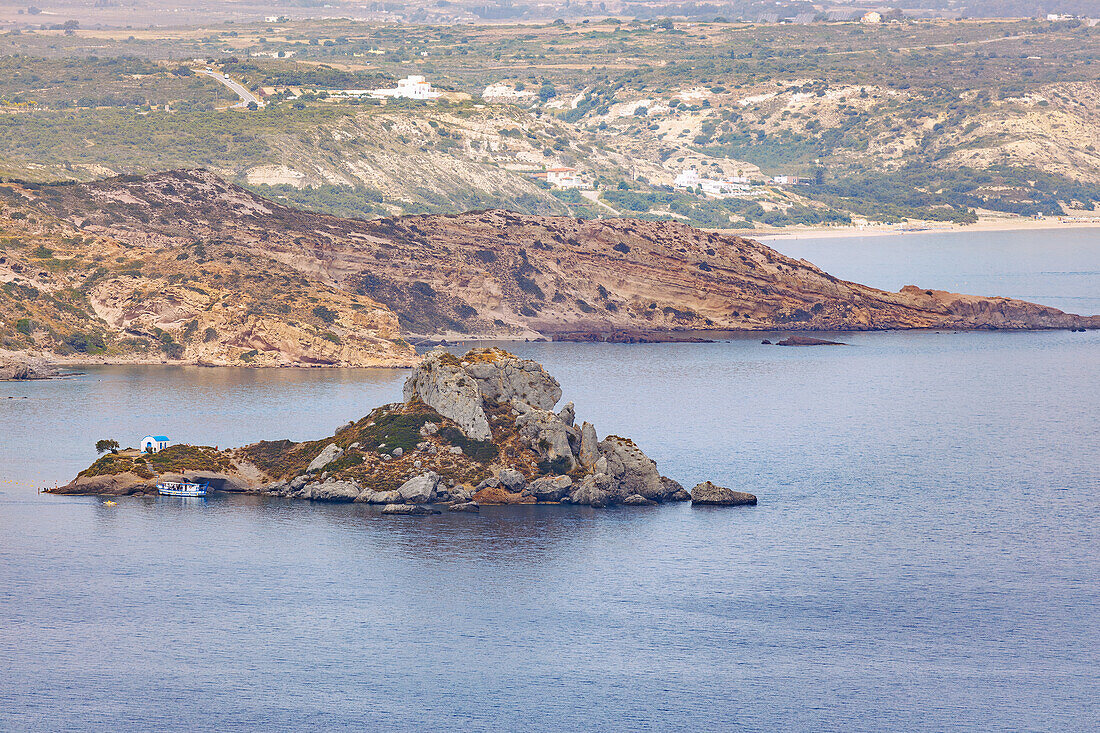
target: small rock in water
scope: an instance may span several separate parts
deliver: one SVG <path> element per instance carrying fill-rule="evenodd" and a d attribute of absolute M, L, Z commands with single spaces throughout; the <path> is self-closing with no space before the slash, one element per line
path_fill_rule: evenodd
<path fill-rule="evenodd" d="M 844 343 L 804 336 L 791 336 L 781 341 L 777 341 L 776 345 L 781 346 L 803 346 L 826 345 L 848 345 Z"/>
<path fill-rule="evenodd" d="M 772 342 L 768 339 L 763 339 L 761 342 L 762 345 L 772 345 Z"/>
<path fill-rule="evenodd" d="M 441 514 L 441 511 L 433 509 L 425 505 L 399 504 L 387 504 L 380 512 L 385 515 L 420 515 Z"/>
<path fill-rule="evenodd" d="M 392 452 L 393 457 L 398 457 L 402 456 L 404 451 L 401 447 L 396 447 Z"/>
<path fill-rule="evenodd" d="M 691 491 L 691 500 L 693 505 L 715 505 L 722 506 L 757 505 L 757 496 L 748 493 L 734 491 L 730 489 L 716 485 L 708 481 L 697 485 Z"/>
<path fill-rule="evenodd" d="M 638 494 L 633 494 L 626 497 L 623 501 L 623 505 L 638 506 L 653 506 L 657 504 L 657 502 L 646 498 Z"/>
<path fill-rule="evenodd" d="M 466 512 L 477 513 L 480 509 L 479 505 L 475 502 L 456 502 L 449 505 L 448 510 L 452 512 Z"/>

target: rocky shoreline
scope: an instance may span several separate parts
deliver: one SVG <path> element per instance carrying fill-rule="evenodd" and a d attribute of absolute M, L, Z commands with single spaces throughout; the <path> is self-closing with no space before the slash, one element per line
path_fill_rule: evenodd
<path fill-rule="evenodd" d="M 49 491 L 57 494 L 155 495 L 157 482 L 165 480 L 207 481 L 215 490 L 319 501 L 383 504 L 383 514 L 430 514 L 437 511 L 476 512 L 484 505 L 571 504 L 595 507 L 646 506 L 691 500 L 694 505 L 755 505 L 757 497 L 704 482 L 689 492 L 680 483 L 659 473 L 656 464 L 630 439 L 610 434 L 601 440 L 590 422 L 577 422 L 571 401 L 555 411 L 562 395 L 559 383 L 539 364 L 496 348 L 471 350 L 461 358 L 441 349 L 430 352 L 405 382 L 403 402 L 379 407 L 362 419 L 344 426 L 331 438 L 311 442 L 266 441 L 229 450 L 179 445 L 145 456 L 131 449 L 102 457 L 68 484 Z"/>
<path fill-rule="evenodd" d="M 43 359 L 21 354 L 6 354 L 0 356 L 0 381 L 23 381 L 53 379 L 65 376 L 57 366 Z"/>

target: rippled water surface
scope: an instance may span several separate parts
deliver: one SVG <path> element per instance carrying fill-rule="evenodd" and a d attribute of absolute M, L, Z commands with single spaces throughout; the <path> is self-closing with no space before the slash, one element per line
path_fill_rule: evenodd
<path fill-rule="evenodd" d="M 95 439 L 114 436 L 126 444 L 163 429 L 173 440 L 228 445 L 266 438 L 319 438 L 378 404 L 398 399 L 406 372 L 107 367 L 64 382 L 0 384 L 0 730 L 294 729 L 477 730 L 1086 730 L 1100 727 L 1100 429 L 1100 333 L 848 334 L 849 347 L 794 349 L 761 346 L 757 338 L 698 345 L 514 344 L 513 350 L 544 362 L 598 432 L 631 436 L 673 477 L 688 485 L 707 478 L 760 496 L 758 507 L 704 510 L 687 506 L 602 510 L 567 507 L 485 508 L 479 516 L 383 517 L 365 507 L 220 496 L 201 501 L 38 496 L 34 487 L 68 479 L 93 459 Z"/>
<path fill-rule="evenodd" d="M 888 236 L 846 237 L 809 239 L 765 238 L 767 244 L 791 256 L 807 259 L 838 277 L 893 291 L 909 284 L 977 295 L 1013 297 L 1053 306 L 1073 314 L 1100 315 L 1100 227 L 1084 227 L 1014 231 L 947 231 Z"/>

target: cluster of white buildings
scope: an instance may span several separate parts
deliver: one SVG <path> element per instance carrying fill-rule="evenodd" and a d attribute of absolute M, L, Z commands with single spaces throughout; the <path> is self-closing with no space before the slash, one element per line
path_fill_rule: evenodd
<path fill-rule="evenodd" d="M 713 196 L 728 196 L 748 192 L 752 183 L 770 183 L 774 185 L 793 185 L 809 183 L 809 179 L 788 175 L 780 175 L 774 176 L 769 179 L 760 179 L 754 180 L 747 176 L 740 175 L 728 177 L 720 180 L 704 178 L 693 168 L 682 171 L 674 180 L 674 187 L 678 189 L 696 189 Z"/>
<path fill-rule="evenodd" d="M 684 171 L 677 176 L 674 181 L 674 186 L 679 189 L 700 189 L 703 193 L 715 196 L 726 196 L 749 191 L 751 180 L 746 176 L 735 176 L 720 180 L 705 178 L 701 177 L 696 170 L 692 168 Z"/>

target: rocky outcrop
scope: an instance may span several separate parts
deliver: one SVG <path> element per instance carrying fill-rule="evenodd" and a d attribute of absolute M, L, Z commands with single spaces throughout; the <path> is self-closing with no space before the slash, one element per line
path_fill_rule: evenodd
<path fill-rule="evenodd" d="M 531 408 L 516 418 L 516 424 L 520 431 L 520 435 L 528 441 L 530 445 L 538 451 L 542 461 L 559 473 L 568 473 L 575 469 L 576 463 L 573 446 L 579 442 L 578 431 L 561 420 L 560 416 L 550 411 Z"/>
<path fill-rule="evenodd" d="M 0 381 L 19 381 L 49 379 L 60 376 L 60 370 L 55 366 L 43 360 L 31 357 L 0 355 Z"/>
<path fill-rule="evenodd" d="M 708 481 L 697 485 L 691 491 L 691 500 L 693 505 L 713 505 L 724 506 L 753 505 L 757 504 L 757 497 L 752 494 L 736 491 L 716 485 Z"/>
<path fill-rule="evenodd" d="M 329 478 L 324 481 L 307 484 L 301 491 L 298 497 L 317 501 L 348 502 L 356 501 L 363 491 L 356 482 L 340 480 Z"/>
<path fill-rule="evenodd" d="M 594 426 L 587 421 L 582 423 L 580 439 L 580 443 L 578 449 L 577 457 L 581 465 L 586 468 L 590 468 L 598 459 L 600 454 L 599 449 L 599 441 Z"/>
<path fill-rule="evenodd" d="M 470 438 L 483 441 L 491 439 L 491 432 L 482 405 L 482 394 L 476 381 L 462 367 L 454 357 L 444 350 L 436 350 L 428 354 L 404 385 L 404 398 L 406 403 L 418 400 L 431 407 L 445 417 L 453 421 Z"/>
<path fill-rule="evenodd" d="M 578 428 L 573 403 L 553 412 L 562 395 L 560 385 L 541 366 L 498 349 L 473 349 L 460 358 L 445 351 L 432 351 L 406 381 L 404 402 L 380 407 L 361 419 L 343 426 L 333 437 L 308 443 L 264 442 L 225 451 L 207 447 L 173 446 L 151 459 L 135 452 L 116 458 L 107 455 L 60 492 L 131 493 L 147 491 L 159 478 L 199 476 L 196 461 L 222 472 L 200 474 L 218 481 L 216 488 L 305 500 L 383 505 L 386 513 L 425 513 L 416 507 L 447 504 L 455 512 L 475 512 L 480 506 L 546 503 L 578 504 L 592 506 L 648 506 L 691 498 L 677 481 L 661 475 L 655 462 L 628 438 L 612 435 L 600 440 L 593 424 L 582 421 Z M 720 503 L 728 490 L 705 484 L 696 488 L 697 503 Z M 186 470 L 171 474 L 173 460 Z"/>
<path fill-rule="evenodd" d="M 434 500 L 437 487 L 439 483 L 439 476 L 433 472 L 427 472 L 404 483 L 397 491 L 397 497 L 400 502 L 410 504 L 428 503 Z"/>
<path fill-rule="evenodd" d="M 562 395 L 560 384 L 535 361 L 518 358 L 500 349 L 485 349 L 470 351 L 461 362 L 464 371 L 476 381 L 481 393 L 487 401 L 498 403 L 523 403 L 539 410 L 552 410 Z"/>

